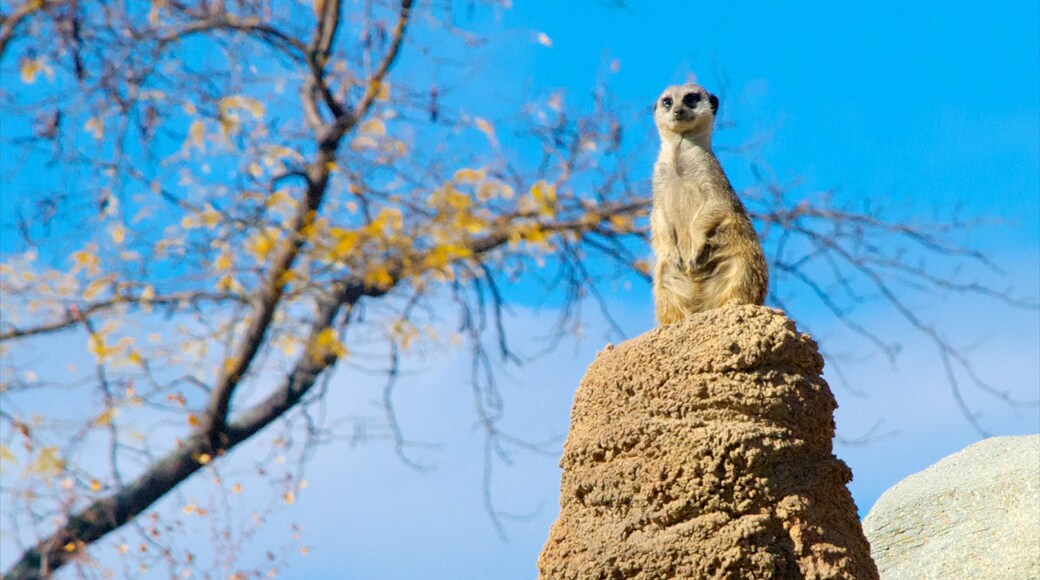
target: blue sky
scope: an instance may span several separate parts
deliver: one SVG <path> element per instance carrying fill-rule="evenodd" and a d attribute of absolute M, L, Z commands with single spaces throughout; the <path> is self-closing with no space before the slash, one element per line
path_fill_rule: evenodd
<path fill-rule="evenodd" d="M 773 3 L 635 2 L 623 10 L 598 1 L 517 2 L 499 17 L 503 33 L 480 50 L 478 86 L 457 96 L 471 113 L 498 120 L 529 98 L 563 88 L 570 104 L 590 108 L 592 87 L 603 77 L 635 122 L 625 130 L 629 143 L 644 148 L 636 177 L 647 178 L 656 146 L 647 110 L 662 87 L 693 75 L 723 98 L 724 115 L 738 125 L 716 143 L 733 145 L 765 132 L 772 136 L 758 152 L 781 177 L 802 177 L 806 191 L 834 189 L 842 200 L 885 200 L 907 216 L 945 217 L 953 206 L 962 206 L 966 215 L 1001 218 L 1000 226 L 976 229 L 970 240 L 1007 272 L 992 283 L 1036 300 L 1040 292 L 1040 9 L 1035 2 L 1007 2 L 998 7 L 969 2 Z M 558 508 L 559 476 L 555 458 L 519 453 L 512 468 L 496 467 L 494 486 L 498 507 L 531 516 L 507 525 L 508 543 L 499 540 L 481 505 L 481 437 L 466 384 L 467 353 L 451 353 L 409 363 L 418 373 L 398 386 L 399 417 L 410 438 L 440 444 L 415 454 L 435 469 L 419 474 L 397 460 L 387 443 L 333 444 L 320 449 L 306 472 L 309 484 L 293 507 L 276 512 L 253 544 L 257 552 L 290 536 L 289 522 L 301 522 L 310 555 L 294 557 L 282 578 L 535 578 L 534 564 Z M 846 365 L 852 389 L 831 382 L 840 405 L 837 415 L 839 435 L 854 440 L 879 423 L 882 437 L 864 446 L 837 446 L 836 453 L 854 468 L 853 496 L 864 515 L 885 488 L 978 439 L 953 402 L 934 349 L 891 311 L 877 307 L 865 312 L 872 325 L 904 343 L 903 353 L 894 366 L 849 336 L 822 313 L 806 306 L 798 317 L 830 351 L 854 353 L 858 361 Z M 981 375 L 1022 399 L 1040 399 L 1040 319 L 1035 311 L 1016 310 L 978 298 L 953 295 L 914 304 L 960 345 L 968 345 Z M 507 426 L 530 440 L 561 438 L 567 430 L 572 394 L 589 362 L 606 341 L 607 326 L 593 315 L 582 342 L 566 342 L 559 350 L 511 374 L 503 384 Z M 995 435 L 1040 432 L 1040 412 L 1036 407 L 1010 408 L 968 388 L 965 397 Z M 638 285 L 609 297 L 616 315 L 629 337 L 653 327 L 649 288 Z M 335 390 L 329 409 L 378 414 L 382 382 L 374 378 L 345 394 Z M 536 345 L 553 318 L 521 307 L 511 323 L 521 344 Z M 751 182 L 745 161 L 728 155 L 722 159 L 738 190 Z M 552 38 L 551 48 L 533 42 L 538 31 Z M 354 382 L 345 368 L 332 381 Z M 398 73 L 409 72 L 408 48 Z M 621 64 L 617 73 L 608 72 L 613 58 Z"/>
<path fill-rule="evenodd" d="M 945 216 L 957 204 L 969 215 L 1003 218 L 1001 226 L 975 230 L 970 241 L 990 253 L 1007 274 L 993 282 L 1036 300 L 1040 289 L 1040 18 L 1035 2 L 1011 2 L 998 7 L 967 2 L 775 3 L 632 3 L 629 9 L 612 9 L 604 2 L 518 3 L 501 20 L 510 31 L 483 58 L 497 82 L 487 95 L 510 104 L 563 87 L 571 104 L 587 103 L 596 79 L 608 78 L 612 92 L 635 113 L 649 105 L 664 85 L 685 80 L 692 73 L 711 90 L 720 91 L 720 77 L 728 80 L 723 108 L 738 127 L 724 143 L 732 144 L 765 131 L 773 134 L 760 153 L 780 176 L 803 177 L 806 189 L 835 189 L 843 199 L 885 199 L 908 215 Z M 534 562 L 558 509 L 559 474 L 554 459 L 521 455 L 515 467 L 496 471 L 496 490 L 503 508 L 534 512 L 530 520 L 508 523 L 509 543 L 500 542 L 480 509 L 480 438 L 463 393 L 451 388 L 452 367 L 464 368 L 464 355 L 457 353 L 432 372 L 401 387 L 401 399 L 416 395 L 402 411 L 402 421 L 414 438 L 445 443 L 442 449 L 421 454 L 438 467 L 419 475 L 391 458 L 385 445 L 367 445 L 348 452 L 325 449 L 319 454 L 295 519 L 308 521 L 313 554 L 295 561 L 287 576 L 301 579 L 317 574 L 362 578 L 534 578 Z M 861 360 L 846 365 L 853 391 L 830 379 L 840 405 L 836 415 L 840 436 L 853 440 L 871 431 L 883 435 L 865 446 L 837 445 L 836 454 L 850 464 L 856 477 L 850 487 L 863 515 L 886 487 L 979 439 L 955 406 L 934 348 L 891 312 L 879 307 L 865 314 L 873 325 L 904 344 L 896 364 L 868 352 L 818 311 L 804 312 L 820 340 L 835 352 L 851 352 Z M 916 305 L 927 318 L 940 324 L 957 344 L 969 345 L 980 374 L 1022 399 L 1040 399 L 1040 322 L 1035 311 L 1019 311 L 973 297 L 949 296 Z M 591 323 L 585 341 L 567 346 L 522 371 L 505 387 L 507 420 L 533 440 L 565 433 L 573 390 L 607 333 L 604 324 Z M 1040 432 L 1040 411 L 1035 407 L 1010 408 L 968 388 L 964 395 L 994 435 Z M 612 297 L 624 329 L 632 337 L 652 326 L 648 289 L 637 287 Z M 739 158 L 723 159 L 738 189 L 750 179 Z M 539 318 L 518 322 L 520 335 L 539 335 Z M 648 115 L 641 126 L 625 127 L 635 140 L 652 133 Z M 532 42 L 533 31 L 545 32 L 554 42 L 549 49 Z M 324 516 L 330 503 L 342 512 L 342 523 Z M 648 138 L 646 177 L 656 143 Z M 607 65 L 616 57 L 621 70 L 610 75 Z M 484 98 L 474 112 L 497 107 Z M 427 404 L 439 409 L 436 421 L 426 413 Z"/>

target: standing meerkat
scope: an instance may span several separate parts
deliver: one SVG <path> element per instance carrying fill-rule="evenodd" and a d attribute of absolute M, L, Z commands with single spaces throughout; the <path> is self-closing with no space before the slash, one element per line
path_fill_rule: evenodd
<path fill-rule="evenodd" d="M 712 128 L 719 100 L 699 85 L 689 84 L 667 87 L 655 103 L 654 119 L 661 138 L 661 148 L 653 172 L 653 208 L 651 214 L 651 242 L 656 258 L 653 284 L 658 324 L 671 324 L 697 312 L 723 306 L 729 303 L 762 304 L 766 296 L 768 279 L 767 266 L 759 239 L 747 214 L 711 148 Z"/>

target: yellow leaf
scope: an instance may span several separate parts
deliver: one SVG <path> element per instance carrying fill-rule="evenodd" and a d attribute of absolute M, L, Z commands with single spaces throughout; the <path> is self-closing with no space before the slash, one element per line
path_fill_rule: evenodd
<path fill-rule="evenodd" d="M 223 253 L 214 261 L 214 268 L 218 271 L 225 271 L 231 269 L 232 265 L 232 256 L 228 253 Z"/>
<path fill-rule="evenodd" d="M 110 282 L 107 278 L 101 278 L 92 281 L 82 293 L 82 298 L 88 301 L 92 300 L 100 294 Z"/>
<path fill-rule="evenodd" d="M 205 210 L 199 214 L 200 221 L 208 228 L 212 228 L 221 222 L 222 214 L 211 205 L 207 203 Z"/>
<path fill-rule="evenodd" d="M 142 356 L 139 351 L 133 350 L 128 353 L 127 357 L 129 362 L 136 365 L 140 367 L 144 367 L 144 360 Z"/>
<path fill-rule="evenodd" d="M 295 151 L 284 146 L 276 145 L 265 145 L 263 148 L 265 155 L 265 160 L 270 160 L 275 161 L 290 157 L 302 161 L 302 157 Z"/>
<path fill-rule="evenodd" d="M 96 479 L 92 479 L 90 482 L 89 486 L 92 491 L 99 491 L 102 487 L 101 483 Z"/>
<path fill-rule="evenodd" d="M 279 276 L 278 283 L 280 285 L 287 285 L 291 283 L 298 278 L 297 272 L 290 270 L 284 272 Z"/>
<path fill-rule="evenodd" d="M 28 84 L 34 83 L 38 74 L 44 67 L 42 59 L 23 58 L 20 67 L 20 72 L 22 81 Z"/>
<path fill-rule="evenodd" d="M 547 47 L 552 47 L 552 41 L 548 35 L 542 32 L 538 32 L 536 36 L 536 41 L 540 44 Z"/>
<path fill-rule="evenodd" d="M 196 458 L 199 464 L 206 465 L 212 461 L 212 456 L 206 453 L 202 453 Z"/>
<path fill-rule="evenodd" d="M 179 393 L 171 393 L 167 395 L 166 400 L 176 404 L 183 407 L 186 403 L 186 399 L 183 394 Z"/>
<path fill-rule="evenodd" d="M 232 486 L 231 491 L 234 494 L 239 494 L 243 491 L 243 486 L 239 483 L 237 483 Z"/>
<path fill-rule="evenodd" d="M 374 118 L 364 122 L 360 128 L 360 132 L 372 134 L 378 136 L 385 136 L 387 132 L 384 122 L 378 118 Z"/>
<path fill-rule="evenodd" d="M 380 266 L 366 272 L 365 275 L 365 280 L 366 284 L 379 288 L 384 289 L 391 287 L 394 283 L 394 279 L 390 274 L 386 267 Z"/>
<path fill-rule="evenodd" d="M 242 287 L 232 275 L 228 274 L 224 274 L 218 281 L 216 286 L 218 290 L 224 292 L 233 291 L 238 292 L 242 291 Z"/>
<path fill-rule="evenodd" d="M 495 135 L 495 131 L 493 125 L 488 121 L 482 118 L 476 118 L 474 122 L 475 127 L 486 135 L 487 138 L 492 147 L 498 149 L 499 144 Z"/>
<path fill-rule="evenodd" d="M 397 319 L 391 326 L 391 333 L 400 343 L 402 349 L 408 349 L 411 343 L 420 336 L 418 329 L 412 324 L 405 320 Z"/>
<path fill-rule="evenodd" d="M 72 272 L 74 274 L 83 269 L 86 269 L 88 275 L 94 276 L 98 271 L 99 267 L 99 259 L 96 254 L 97 250 L 96 244 L 88 244 L 85 249 L 74 253 L 72 257 L 74 264 Z"/>
<path fill-rule="evenodd" d="M 484 133 L 490 138 L 494 136 L 494 129 L 492 124 L 488 121 L 482 118 L 476 118 L 474 123 L 478 130 Z"/>
<path fill-rule="evenodd" d="M 275 343 L 286 357 L 291 357 L 295 355 L 298 349 L 298 344 L 293 337 L 286 335 L 280 335 L 275 341 Z"/>
<path fill-rule="evenodd" d="M 112 420 L 118 413 L 118 409 L 113 407 L 108 409 L 107 409 L 95 418 L 92 422 L 92 426 L 103 426 L 111 424 Z"/>
<path fill-rule="evenodd" d="M 203 149 L 205 133 L 205 126 L 201 120 L 196 120 L 191 123 L 188 134 L 191 144 L 199 149 Z"/>
<path fill-rule="evenodd" d="M 104 336 L 98 334 L 94 334 L 89 337 L 88 344 L 88 348 L 92 354 L 96 357 L 99 362 L 105 361 L 113 353 L 115 349 L 109 347 L 105 340 Z"/>
<path fill-rule="evenodd" d="M 234 95 L 234 96 L 223 98 L 220 102 L 218 109 L 222 116 L 232 109 L 242 109 L 247 111 L 256 119 L 263 117 L 265 110 L 264 105 L 258 100 L 253 98 L 240 95 Z"/>
<path fill-rule="evenodd" d="M 473 255 L 469 247 L 446 244 L 434 248 L 426 257 L 424 262 L 427 267 L 438 269 L 443 268 L 455 260 Z"/>
<path fill-rule="evenodd" d="M 195 414 L 189 414 L 187 418 L 188 424 L 193 427 L 197 427 L 200 425 L 200 421 Z"/>
<path fill-rule="evenodd" d="M 376 141 L 372 138 L 366 135 L 360 135 L 351 141 L 350 147 L 355 151 L 361 151 L 365 149 L 375 148 L 377 145 Z"/>
<path fill-rule="evenodd" d="M 65 464 L 60 455 L 57 447 L 43 447 L 36 459 L 29 467 L 30 472 L 37 473 L 41 475 L 52 477 L 64 469 Z"/>
<path fill-rule="evenodd" d="M 384 80 L 385 81 L 380 82 L 377 87 L 376 100 L 381 101 L 389 101 L 391 94 L 391 90 L 390 83 Z"/>
<path fill-rule="evenodd" d="M 513 243 L 522 240 L 535 244 L 542 244 L 548 240 L 548 232 L 542 228 L 537 224 L 528 224 L 521 226 L 510 235 L 510 242 Z"/>
<path fill-rule="evenodd" d="M 277 190 L 269 196 L 265 201 L 265 207 L 270 208 L 283 203 L 291 206 L 295 206 L 296 202 L 285 190 Z"/>
<path fill-rule="evenodd" d="M 403 227 L 403 214 L 398 208 L 383 208 L 372 222 L 365 229 L 365 233 L 371 235 L 379 235 L 384 234 L 386 229 L 390 229 L 390 233 L 400 232 Z"/>
<path fill-rule="evenodd" d="M 104 120 L 93 116 L 86 123 L 84 127 L 86 131 L 91 132 L 96 140 L 100 140 L 104 134 Z"/>
<path fill-rule="evenodd" d="M 260 232 L 257 232 L 250 240 L 248 245 L 254 256 L 254 258 L 258 264 L 262 264 L 266 259 L 268 255 L 274 247 L 277 240 L 281 235 L 275 228 L 269 227 Z"/>
<path fill-rule="evenodd" d="M 472 205 L 472 201 L 469 196 L 455 189 L 451 183 L 447 183 L 444 187 L 434 191 L 427 202 L 433 207 L 440 209 L 447 207 L 457 211 L 467 210 Z"/>
<path fill-rule="evenodd" d="M 616 228 L 620 230 L 626 230 L 631 229 L 633 225 L 630 217 L 621 215 L 613 215 L 609 218 L 612 225 Z"/>
<path fill-rule="evenodd" d="M 550 109 L 557 112 L 561 112 L 563 109 L 563 91 L 558 91 L 553 93 L 550 97 L 548 101 L 548 105 Z"/>
<path fill-rule="evenodd" d="M 458 183 L 466 184 L 473 183 L 484 179 L 485 174 L 484 170 L 477 170 L 468 168 L 464 168 L 457 171 L 456 172 L 453 179 Z"/>
<path fill-rule="evenodd" d="M 109 231 L 113 241 L 117 244 L 122 244 L 125 239 L 126 231 L 125 227 L 121 225 L 117 225 L 112 227 Z"/>
<path fill-rule="evenodd" d="M 191 503 L 186 505 L 181 509 L 184 514 L 191 514 L 196 512 L 198 508 L 196 504 Z"/>
<path fill-rule="evenodd" d="M 551 216 L 555 215 L 555 205 L 557 200 L 556 189 L 554 185 L 549 184 L 543 180 L 539 180 L 532 187 L 530 191 L 532 197 L 535 201 L 541 215 L 547 216 Z"/>
<path fill-rule="evenodd" d="M 8 446 L 4 444 L 0 444 L 0 461 L 6 461 L 12 463 L 17 463 L 16 457 L 11 451 Z"/>
<path fill-rule="evenodd" d="M 283 496 L 285 503 L 290 505 L 295 502 L 295 494 L 291 491 L 287 491 Z"/>
<path fill-rule="evenodd" d="M 489 224 L 483 219 L 474 216 L 470 214 L 461 214 L 456 220 L 456 224 L 458 228 L 472 234 L 480 233 L 486 230 Z"/>
<path fill-rule="evenodd" d="M 238 116 L 233 114 L 231 115 L 221 115 L 218 120 L 219 122 L 222 134 L 225 138 L 230 134 L 236 131 L 239 125 Z"/>
<path fill-rule="evenodd" d="M 347 351 L 332 328 L 325 328 L 315 338 L 312 345 L 311 356 L 316 361 L 323 361 L 331 356 L 340 357 L 346 355 Z"/>
<path fill-rule="evenodd" d="M 127 361 L 139 367 L 145 367 L 145 358 L 140 356 L 140 351 L 136 350 L 131 350 L 127 354 Z"/>
<path fill-rule="evenodd" d="M 360 238 L 360 234 L 358 232 L 341 228 L 331 228 L 329 233 L 334 242 L 332 249 L 332 260 L 340 260 L 348 258 L 356 246 Z"/>

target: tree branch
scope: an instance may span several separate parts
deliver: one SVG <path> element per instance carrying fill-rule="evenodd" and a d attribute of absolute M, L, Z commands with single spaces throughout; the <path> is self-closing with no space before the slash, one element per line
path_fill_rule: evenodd
<path fill-rule="evenodd" d="M 20 328 L 8 324 L 9 329 L 0 332 L 0 342 L 25 338 L 57 332 L 71 328 L 78 323 L 80 317 L 87 317 L 130 304 L 141 306 L 176 306 L 206 302 L 214 302 L 218 303 L 230 301 L 244 303 L 245 299 L 239 295 L 228 293 L 196 292 L 182 292 L 146 298 L 141 295 L 119 295 L 108 300 L 77 307 L 76 311 L 68 310 L 64 318 L 42 323 L 36 326 Z"/>
<path fill-rule="evenodd" d="M 51 6 L 63 3 L 67 3 L 67 0 L 62 1 L 56 0 L 41 0 L 37 2 L 26 1 L 17 9 L 12 14 L 0 17 L 0 60 L 2 60 L 7 48 L 9 42 L 13 37 L 18 27 L 26 17 L 35 12 L 43 10 Z"/>

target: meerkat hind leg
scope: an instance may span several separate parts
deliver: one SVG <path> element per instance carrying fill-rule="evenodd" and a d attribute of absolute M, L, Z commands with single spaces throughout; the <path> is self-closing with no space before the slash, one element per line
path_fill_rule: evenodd
<path fill-rule="evenodd" d="M 656 316 L 660 324 L 668 324 L 680 321 L 699 309 L 693 305 L 700 303 L 700 294 L 696 283 L 680 269 L 665 263 L 659 269 L 655 280 L 654 295 Z"/>

